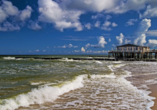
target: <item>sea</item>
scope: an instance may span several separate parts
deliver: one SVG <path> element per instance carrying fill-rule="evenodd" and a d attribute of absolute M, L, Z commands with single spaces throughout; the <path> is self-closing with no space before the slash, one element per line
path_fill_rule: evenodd
<path fill-rule="evenodd" d="M 153 100 L 156 98 L 149 96 L 150 93 L 148 85 L 155 84 L 157 83 L 157 62 L 129 61 L 108 61 L 86 60 L 73 60 L 73 58 L 78 57 L 82 57 L 89 58 L 89 56 L 61 56 L 60 55 L 61 59 L 49 60 L 40 59 L 41 56 L 36 56 L 40 58 L 38 59 L 30 58 L 24 57 L 26 58 L 17 58 L 14 56 L 1 56 L 0 59 L 0 110 L 151 110 L 151 108 L 154 104 Z M 55 56 L 47 56 L 50 57 L 57 57 Z M 91 58 L 96 56 L 90 56 Z"/>

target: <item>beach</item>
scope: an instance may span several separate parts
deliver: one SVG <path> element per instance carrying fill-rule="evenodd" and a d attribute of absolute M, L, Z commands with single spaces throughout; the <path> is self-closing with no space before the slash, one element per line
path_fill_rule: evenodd
<path fill-rule="evenodd" d="M 149 86 L 150 90 L 152 93 L 148 94 L 151 96 L 156 97 L 156 99 L 153 100 L 155 103 L 153 107 L 150 108 L 153 110 L 157 110 L 157 88 L 157 84 L 154 84 Z"/>
<path fill-rule="evenodd" d="M 114 61 L 78 60 L 74 60 L 70 58 L 64 58 L 51 61 L 47 60 L 25 59 L 8 58 L 6 59 L 1 59 L 2 66 L 1 68 L 3 72 L 1 72 L 2 77 L 0 81 L 1 87 L 1 102 L 0 109 L 3 110 L 28 110 L 32 109 L 45 110 L 59 109 L 62 110 L 85 109 L 85 110 L 96 109 L 114 110 L 119 109 L 149 110 L 150 110 L 151 106 L 153 110 L 156 108 L 156 103 L 154 105 L 157 89 L 155 88 L 157 83 L 157 71 L 156 67 L 157 63 L 153 62 L 142 62 Z"/>

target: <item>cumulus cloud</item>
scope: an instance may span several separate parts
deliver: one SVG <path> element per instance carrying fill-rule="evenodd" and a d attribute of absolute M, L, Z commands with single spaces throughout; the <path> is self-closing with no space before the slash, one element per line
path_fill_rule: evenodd
<path fill-rule="evenodd" d="M 119 45 L 123 44 L 124 36 L 121 32 L 120 35 L 121 36 L 116 36 L 117 42 L 118 40 Z"/>
<path fill-rule="evenodd" d="M 12 24 L 6 21 L 6 22 L 3 23 L 0 27 L 0 31 L 11 31 L 20 30 L 20 27 L 16 24 Z"/>
<path fill-rule="evenodd" d="M 137 23 L 137 19 L 130 19 L 126 24 L 126 26 L 131 26 L 135 24 L 136 21 Z"/>
<path fill-rule="evenodd" d="M 157 40 L 153 39 L 150 39 L 148 42 L 148 46 L 151 47 L 157 47 Z"/>
<path fill-rule="evenodd" d="M 152 8 L 151 5 L 148 5 L 147 8 L 142 17 L 147 17 L 148 18 L 153 17 L 157 17 L 157 7 Z"/>
<path fill-rule="evenodd" d="M 125 39 L 125 44 L 131 43 L 131 40 Z"/>
<path fill-rule="evenodd" d="M 109 27 L 111 24 L 111 22 L 107 21 L 106 20 L 101 28 L 102 29 L 108 31 L 113 30 Z"/>
<path fill-rule="evenodd" d="M 92 53 L 97 54 L 104 53 L 108 53 L 108 51 L 107 50 L 97 51 L 87 50 L 86 53 Z"/>
<path fill-rule="evenodd" d="M 89 23 L 88 22 L 85 26 L 86 28 L 90 30 L 92 25 Z"/>
<path fill-rule="evenodd" d="M 112 27 L 117 27 L 118 26 L 114 21 L 112 24 Z"/>
<path fill-rule="evenodd" d="M 77 48 L 79 46 L 74 46 L 71 44 L 68 45 L 58 46 L 54 48 Z"/>
<path fill-rule="evenodd" d="M 85 52 L 86 51 L 83 46 L 81 49 L 81 52 Z"/>
<path fill-rule="evenodd" d="M 108 20 L 112 18 L 112 16 L 108 15 L 106 15 L 106 20 Z"/>
<path fill-rule="evenodd" d="M 87 11 L 100 12 L 104 11 L 106 13 L 124 13 L 131 10 L 138 11 L 145 8 L 147 5 L 148 4 L 156 8 L 157 4 L 156 0 L 137 0 L 139 1 L 135 0 L 64 0 L 62 3 L 62 4 L 64 7 L 65 8 L 75 10 Z"/>
<path fill-rule="evenodd" d="M 108 31 L 111 31 L 113 29 L 110 27 L 114 27 L 118 26 L 115 22 L 111 23 L 111 22 L 106 20 L 102 26 L 101 29 Z"/>
<path fill-rule="evenodd" d="M 95 21 L 97 22 L 93 25 L 98 28 L 99 26 L 100 28 L 100 21 Z"/>
<path fill-rule="evenodd" d="M 35 52 L 39 52 L 41 50 L 38 49 L 36 50 L 35 51 Z"/>
<path fill-rule="evenodd" d="M 63 3 L 64 6 L 69 9 L 75 9 L 85 11 L 89 11 L 100 12 L 104 10 L 108 10 L 114 8 L 120 0 L 65 0 Z"/>
<path fill-rule="evenodd" d="M 4 0 L 1 2 L 2 4 L 0 7 L 0 31 L 9 31 L 20 30 L 20 25 L 19 21 L 23 21 L 23 22 L 28 19 L 29 19 L 31 15 L 32 9 L 30 6 L 27 6 L 26 9 L 22 10 L 20 10 L 9 1 Z M 11 17 L 11 21 L 10 19 Z M 9 23 L 8 21 L 9 19 Z"/>
<path fill-rule="evenodd" d="M 94 44 L 87 43 L 89 44 L 86 44 L 85 48 L 91 47 L 98 48 L 104 48 L 107 43 L 105 40 L 106 39 L 102 36 L 101 35 L 98 39 L 98 44 L 92 45 Z"/>
<path fill-rule="evenodd" d="M 100 18 L 105 17 L 104 14 L 100 13 L 95 14 L 97 15 L 92 15 L 91 19 L 92 17 L 92 19 L 96 19 Z"/>
<path fill-rule="evenodd" d="M 40 15 L 38 19 L 40 21 L 49 23 L 53 23 L 55 26 L 55 27 L 61 31 L 63 31 L 63 29 L 70 28 L 76 28 L 77 31 L 81 31 L 82 30 L 82 26 L 80 22 L 79 23 L 79 18 L 80 16 L 83 12 L 75 10 L 63 10 L 55 1 L 49 0 L 38 0 L 39 9 Z"/>
<path fill-rule="evenodd" d="M 17 16 L 19 13 L 19 11 L 17 7 L 13 6 L 12 2 L 8 1 L 2 1 L 2 5 L 0 7 L 0 22 L 2 22 L 6 20 L 9 16 Z"/>
<path fill-rule="evenodd" d="M 29 28 L 35 30 L 40 30 L 42 27 L 37 23 L 39 22 L 35 22 L 31 21 L 28 23 L 30 23 L 28 27 Z"/>
<path fill-rule="evenodd" d="M 109 42 L 111 42 L 111 39 L 109 37 Z"/>
<path fill-rule="evenodd" d="M 24 21 L 30 18 L 31 16 L 32 8 L 29 6 L 27 6 L 25 10 L 24 8 L 24 10 L 20 12 L 19 19 L 22 21 Z"/>
<path fill-rule="evenodd" d="M 151 20 L 149 19 L 143 19 L 140 23 L 138 31 L 136 35 L 136 37 L 134 41 L 134 44 L 143 45 L 146 43 L 146 34 L 145 34 L 151 26 Z"/>

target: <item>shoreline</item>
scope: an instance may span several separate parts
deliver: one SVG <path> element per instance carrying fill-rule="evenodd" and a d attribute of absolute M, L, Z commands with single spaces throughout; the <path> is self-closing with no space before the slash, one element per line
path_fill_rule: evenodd
<path fill-rule="evenodd" d="M 150 108 L 153 110 L 157 110 L 157 90 L 157 84 L 151 84 L 153 85 L 148 85 L 149 89 L 151 92 L 149 95 L 150 96 L 155 97 L 156 99 L 152 100 L 154 101 L 154 106 Z"/>

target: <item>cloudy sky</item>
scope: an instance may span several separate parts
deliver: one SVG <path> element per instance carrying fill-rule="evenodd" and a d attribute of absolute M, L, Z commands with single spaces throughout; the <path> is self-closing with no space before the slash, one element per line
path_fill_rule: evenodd
<path fill-rule="evenodd" d="M 128 43 L 147 46 L 153 48 L 157 48 L 157 0 L 1 0 L 0 3 L 0 55 L 7 54 L 106 54 L 108 50 L 114 49 L 118 45 L 126 44 Z"/>

